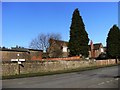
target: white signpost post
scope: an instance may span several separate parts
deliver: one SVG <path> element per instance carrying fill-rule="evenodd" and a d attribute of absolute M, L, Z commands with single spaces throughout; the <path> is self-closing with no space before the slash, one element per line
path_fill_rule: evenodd
<path fill-rule="evenodd" d="M 17 53 L 18 59 L 12 59 L 10 60 L 18 63 L 18 74 L 20 74 L 20 65 L 24 66 L 22 64 L 23 61 L 25 61 L 25 59 L 19 59 L 19 53 L 18 55 Z"/>

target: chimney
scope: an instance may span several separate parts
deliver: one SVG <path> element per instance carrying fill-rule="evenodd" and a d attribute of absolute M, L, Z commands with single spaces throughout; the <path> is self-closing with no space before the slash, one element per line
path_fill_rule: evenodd
<path fill-rule="evenodd" d="M 91 40 L 90 44 L 91 54 L 91 58 L 93 58 L 94 57 L 93 52 L 94 46 L 93 45 L 93 41 Z"/>

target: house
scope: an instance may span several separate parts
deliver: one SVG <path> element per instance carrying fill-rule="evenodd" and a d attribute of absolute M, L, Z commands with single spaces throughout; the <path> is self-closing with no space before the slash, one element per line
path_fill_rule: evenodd
<path fill-rule="evenodd" d="M 93 42 L 91 40 L 89 47 L 89 58 L 97 58 L 101 53 L 105 52 L 104 49 L 103 45 L 101 44 L 103 43 L 99 43 L 93 44 Z"/>
<path fill-rule="evenodd" d="M 41 50 L 29 49 L 18 47 L 12 47 L 11 49 L 5 48 L 0 48 L 0 55 L 2 55 L 2 59 L 1 57 L 2 61 L 10 61 L 12 59 L 17 59 L 18 58 L 28 60 L 38 60 L 42 59 L 42 52 L 44 51 Z M 19 54 L 19 57 L 16 55 Z"/>
<path fill-rule="evenodd" d="M 69 50 L 67 46 L 68 46 L 68 42 L 59 40 L 51 39 L 50 38 L 49 44 L 50 42 L 49 53 L 50 51 L 49 56 L 52 57 L 53 57 L 53 53 L 58 53 L 54 51 L 57 50 L 56 48 L 60 48 L 58 49 L 61 50 L 61 52 L 59 50 L 58 55 L 59 53 L 59 56 L 62 51 L 62 54 L 60 57 L 68 57 L 69 55 Z M 104 49 L 102 43 L 99 43 L 93 44 L 92 40 L 89 46 L 88 44 L 89 48 L 89 51 L 88 49 L 89 54 L 89 58 L 97 58 L 100 54 L 104 52 Z"/>
<path fill-rule="evenodd" d="M 30 54 L 30 60 L 42 60 L 42 56 L 43 50 L 32 49 L 28 49 Z"/>
<path fill-rule="evenodd" d="M 68 57 L 68 53 L 69 53 L 68 49 L 67 45 L 68 47 L 68 42 L 60 40 L 50 39 L 49 42 L 50 46 L 48 50 L 49 54 L 49 57 Z"/>
<path fill-rule="evenodd" d="M 103 47 L 105 54 L 107 50 L 107 47 Z"/>

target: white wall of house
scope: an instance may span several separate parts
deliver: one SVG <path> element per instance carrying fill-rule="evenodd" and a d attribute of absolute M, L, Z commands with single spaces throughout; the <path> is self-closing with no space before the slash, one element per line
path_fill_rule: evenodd
<path fill-rule="evenodd" d="M 100 48 L 101 52 L 104 52 L 104 49 L 102 48 Z"/>
<path fill-rule="evenodd" d="M 67 48 L 69 48 L 67 46 L 63 46 L 63 52 L 67 52 Z"/>

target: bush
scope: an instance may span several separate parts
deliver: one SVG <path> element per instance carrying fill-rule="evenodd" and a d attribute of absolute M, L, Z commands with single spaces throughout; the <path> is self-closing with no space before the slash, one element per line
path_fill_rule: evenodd
<path fill-rule="evenodd" d="M 102 53 L 95 59 L 99 60 L 104 59 L 108 59 L 107 54 L 106 53 Z"/>

